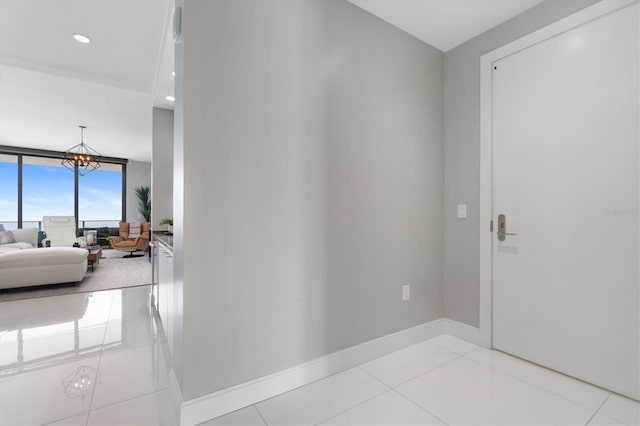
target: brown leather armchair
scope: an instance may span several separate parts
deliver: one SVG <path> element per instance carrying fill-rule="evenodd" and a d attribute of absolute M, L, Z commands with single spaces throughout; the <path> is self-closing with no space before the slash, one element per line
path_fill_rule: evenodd
<path fill-rule="evenodd" d="M 150 222 L 141 223 L 139 236 L 135 238 L 129 238 L 129 228 L 130 224 L 127 222 L 120 222 L 119 227 L 119 236 L 109 236 L 107 238 L 112 249 L 129 252 L 129 255 L 124 256 L 125 258 L 134 257 L 139 257 L 144 255 L 133 255 L 137 251 L 147 251 L 149 247 L 149 237 L 151 226 Z"/>

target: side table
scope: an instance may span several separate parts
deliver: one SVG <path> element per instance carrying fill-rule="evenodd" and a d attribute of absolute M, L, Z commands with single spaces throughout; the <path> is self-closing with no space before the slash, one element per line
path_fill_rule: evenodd
<path fill-rule="evenodd" d="M 87 264 L 91 266 L 92 273 L 94 270 L 94 266 L 99 263 L 102 253 L 102 249 L 100 248 L 96 248 L 98 249 L 91 249 L 89 250 L 89 254 L 87 259 L 89 263 Z"/>

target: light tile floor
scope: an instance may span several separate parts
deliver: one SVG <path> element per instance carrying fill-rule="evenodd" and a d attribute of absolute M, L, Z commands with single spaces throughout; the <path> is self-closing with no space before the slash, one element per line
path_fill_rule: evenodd
<path fill-rule="evenodd" d="M 0 425 L 174 425 L 179 422 L 168 391 L 168 365 L 165 354 L 166 347 L 149 304 L 149 288 L 145 286 L 116 290 L 66 295 L 0 303 Z"/>
<path fill-rule="evenodd" d="M 386 425 L 497 424 L 638 425 L 640 421 L 640 403 L 499 352 L 483 349 L 446 334 L 366 363 L 203 424 L 208 425 Z M 93 293 L 68 295 L 0 303 L 0 425 L 176 425 L 178 419 L 168 388 L 168 370 L 166 347 L 149 304 L 147 286 Z"/>

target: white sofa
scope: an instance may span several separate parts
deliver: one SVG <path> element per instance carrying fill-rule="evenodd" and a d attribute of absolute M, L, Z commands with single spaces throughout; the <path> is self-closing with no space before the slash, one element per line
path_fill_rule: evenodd
<path fill-rule="evenodd" d="M 10 230 L 17 242 L 15 243 L 0 244 L 0 254 L 13 251 L 18 250 L 33 248 L 37 248 L 38 229 L 32 228 L 34 229 L 20 229 Z"/>
<path fill-rule="evenodd" d="M 36 248 L 38 231 L 34 229 L 10 230 L 17 242 L 4 244 L 0 244 L 0 289 L 63 283 L 82 281 L 87 270 L 87 263 L 88 251 L 84 249 L 69 247 Z"/>

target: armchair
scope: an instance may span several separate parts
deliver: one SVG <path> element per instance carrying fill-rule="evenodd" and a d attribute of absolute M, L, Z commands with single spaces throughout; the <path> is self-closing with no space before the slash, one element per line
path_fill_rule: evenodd
<path fill-rule="evenodd" d="M 43 216 L 43 227 L 46 234 L 46 239 L 49 240 L 52 247 L 72 247 L 74 243 L 78 241 L 76 235 L 76 221 L 74 216 Z"/>
<path fill-rule="evenodd" d="M 129 238 L 130 223 L 126 222 L 120 222 L 119 227 L 119 236 L 109 236 L 107 239 L 112 249 L 129 252 L 129 255 L 123 256 L 126 258 L 143 256 L 143 254 L 135 255 L 134 253 L 138 251 L 147 251 L 149 244 L 149 234 L 151 227 L 151 222 L 140 223 L 140 235 L 134 238 Z"/>

